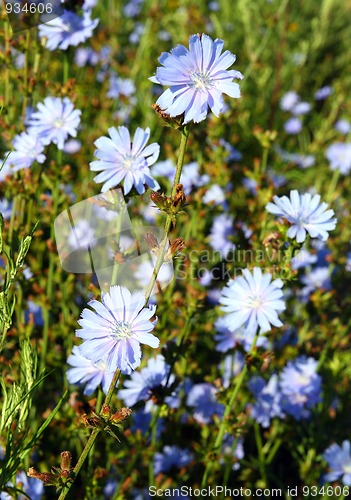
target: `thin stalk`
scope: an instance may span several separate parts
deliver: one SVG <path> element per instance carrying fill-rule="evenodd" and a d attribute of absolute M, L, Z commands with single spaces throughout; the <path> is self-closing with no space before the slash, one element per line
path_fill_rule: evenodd
<path fill-rule="evenodd" d="M 226 424 L 229 416 L 232 410 L 234 403 L 247 373 L 248 369 L 248 364 L 246 363 L 240 374 L 236 380 L 229 401 L 225 407 L 224 413 L 221 422 L 219 430 L 213 448 L 214 455 L 217 455 L 223 440 Z M 215 459 L 215 456 L 212 461 L 207 463 L 204 474 L 202 480 L 201 487 L 204 488 L 205 487 Z M 250 349 L 248 356 L 252 355 L 256 345 L 259 333 L 258 329 Z"/>
<path fill-rule="evenodd" d="M 79 458 L 77 463 L 73 470 L 73 477 L 71 481 L 66 484 L 59 497 L 58 500 L 62 500 L 66 497 L 72 486 L 74 481 L 90 452 L 93 447 L 97 437 L 102 430 L 99 428 L 94 428 L 86 444 L 82 453 Z M 117 369 L 111 382 L 108 393 L 101 408 L 105 406 L 110 404 L 116 384 L 117 384 L 120 375 L 120 371 L 121 370 Z"/>
<path fill-rule="evenodd" d="M 161 243 L 156 263 L 154 268 L 153 273 L 145 293 L 145 304 L 146 306 L 151 295 L 160 269 L 164 261 L 164 256 L 168 239 L 168 235 L 170 231 L 172 222 L 172 218 L 169 214 L 167 216 L 164 229 L 164 237 Z M 176 188 L 179 183 L 182 171 L 187 142 L 189 134 L 189 125 L 185 125 L 182 130 L 182 135 L 180 145 L 178 158 L 175 176 L 174 178 L 171 196 L 173 197 L 176 193 Z"/>

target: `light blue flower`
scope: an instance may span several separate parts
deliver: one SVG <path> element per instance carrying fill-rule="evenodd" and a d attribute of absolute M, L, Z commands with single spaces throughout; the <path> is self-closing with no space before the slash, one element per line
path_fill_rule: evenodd
<path fill-rule="evenodd" d="M 102 295 L 102 302 L 91 300 L 88 304 L 95 311 L 85 308 L 81 314 L 81 318 L 78 322 L 82 329 L 76 331 L 77 336 L 83 338 L 84 342 L 80 346 L 80 352 L 85 357 L 96 363 L 106 358 L 107 372 L 113 372 L 118 368 L 124 372 L 129 373 L 140 365 L 141 355 L 140 343 L 155 348 L 159 346 L 159 339 L 150 333 L 155 327 L 157 320 L 149 321 L 155 314 L 156 306 L 144 307 L 145 297 L 142 293 L 131 294 L 127 288 L 118 286 L 110 286 L 110 292 Z"/>
<path fill-rule="evenodd" d="M 278 317 L 278 312 L 285 309 L 282 290 L 283 284 L 282 280 L 278 279 L 272 281 L 272 275 L 268 273 L 263 274 L 261 268 L 255 267 L 252 273 L 247 269 L 242 270 L 243 275 L 231 280 L 223 290 L 220 300 L 221 308 L 226 314 L 226 324 L 230 330 L 234 330 L 243 326 L 249 331 L 256 331 L 259 326 L 261 334 L 270 330 L 272 325 L 278 327 L 282 326 L 283 324 Z"/>
<path fill-rule="evenodd" d="M 323 100 L 327 98 L 333 92 L 333 88 L 330 86 L 324 86 L 316 91 L 314 95 L 314 98 L 317 100 Z"/>
<path fill-rule="evenodd" d="M 86 385 L 84 389 L 84 394 L 90 396 L 100 384 L 102 384 L 102 388 L 105 394 L 108 392 L 114 373 L 107 371 L 107 365 L 106 360 L 103 359 L 95 363 L 83 356 L 81 354 L 79 347 L 74 346 L 71 355 L 68 357 L 67 362 L 72 368 L 68 368 L 66 375 L 69 383 L 72 384 Z"/>
<path fill-rule="evenodd" d="M 81 110 L 75 110 L 73 104 L 68 97 L 63 98 L 53 97 L 45 97 L 44 102 L 37 105 L 37 111 L 30 115 L 28 131 L 29 135 L 37 135 L 45 146 L 52 142 L 57 145 L 58 149 L 63 150 L 65 142 L 69 136 L 76 137 L 77 133 L 77 129 L 80 123 Z"/>
<path fill-rule="evenodd" d="M 103 193 L 115 187 L 124 181 L 124 194 L 128 194 L 134 185 L 139 195 L 145 192 L 145 185 L 154 190 L 160 189 L 158 183 L 152 176 L 149 167 L 155 163 L 159 155 L 160 147 L 156 142 L 146 146 L 150 136 L 150 129 L 137 128 L 132 142 L 129 131 L 126 127 L 122 126 L 117 129 L 113 127 L 108 129 L 110 138 L 103 136 L 96 140 L 94 144 L 98 148 L 94 154 L 98 161 L 94 161 L 89 164 L 92 171 L 102 171 L 93 180 L 98 183 L 104 182 L 101 190 Z"/>
<path fill-rule="evenodd" d="M 283 111 L 291 111 L 296 104 L 300 101 L 300 98 L 298 94 L 294 91 L 290 91 L 283 95 L 283 96 L 280 102 L 280 106 Z"/>
<path fill-rule="evenodd" d="M 170 367 L 165 362 L 163 355 L 159 355 L 154 359 L 149 359 L 147 366 L 139 371 L 133 372 L 130 379 L 124 382 L 124 389 L 119 391 L 119 396 L 127 406 L 132 406 L 139 401 L 145 401 L 151 398 L 153 394 L 153 390 L 159 390 L 166 387 Z M 173 383 L 175 378 L 173 374 L 169 377 L 168 387 Z"/>
<path fill-rule="evenodd" d="M 172 117 L 184 114 L 184 124 L 191 121 L 200 122 L 205 120 L 209 107 L 215 116 L 219 116 L 224 106 L 223 93 L 235 98 L 240 98 L 240 89 L 238 84 L 232 81 L 236 78 L 242 79 L 243 75 L 239 71 L 227 70 L 235 61 L 236 57 L 227 50 L 222 54 L 224 43 L 221 39 L 212 40 L 207 34 L 190 36 L 189 45 L 189 50 L 182 45 L 178 45 L 169 53 L 163 53 L 159 59 L 163 67 L 157 68 L 156 75 L 150 81 L 171 87 L 158 98 L 157 105 Z"/>
<path fill-rule="evenodd" d="M 234 349 L 237 345 L 241 345 L 248 352 L 250 349 L 255 336 L 255 330 L 248 330 L 243 327 L 242 326 L 233 330 L 228 327 L 228 320 L 226 316 L 222 316 L 216 320 L 214 325 L 217 332 L 218 332 L 214 337 L 217 343 L 216 350 L 220 352 L 226 352 L 231 349 Z M 266 337 L 260 335 L 257 340 L 257 347 L 267 347 L 268 342 Z"/>
<path fill-rule="evenodd" d="M 35 134 L 23 132 L 20 134 L 15 136 L 12 143 L 14 151 L 11 151 L 7 158 L 7 162 L 12 168 L 14 172 L 24 168 L 28 168 L 36 161 L 41 164 L 45 161 L 46 157 L 43 153 L 44 149 L 44 145 L 41 139 Z"/>
<path fill-rule="evenodd" d="M 330 469 L 330 472 L 329 472 L 323 476 L 324 481 L 329 482 L 333 482 L 338 480 L 341 478 L 342 483 L 347 486 L 351 486 L 351 446 L 349 440 L 344 440 L 341 447 L 335 443 L 331 445 L 324 451 L 323 455 L 323 459 L 327 462 Z"/>
<path fill-rule="evenodd" d="M 351 124 L 348 120 L 344 119 L 339 119 L 335 124 L 335 129 L 342 134 L 347 135 L 351 130 Z"/>
<path fill-rule="evenodd" d="M 210 231 L 209 240 L 210 245 L 214 250 L 219 252 L 222 258 L 226 258 L 231 251 L 235 251 L 236 246 L 232 240 L 236 234 L 233 224 L 234 224 L 233 218 L 229 215 L 225 214 L 221 214 L 213 218 L 213 223 Z"/>
<path fill-rule="evenodd" d="M 39 25 L 39 36 L 46 39 L 46 48 L 52 51 L 56 49 L 66 50 L 70 46 L 76 46 L 85 41 L 92 36 L 93 30 L 97 25 L 99 21 L 96 19 L 92 21 L 90 11 L 84 12 L 82 16 L 80 16 L 71 11 L 66 10 L 63 15 L 51 20 L 44 24 Z"/>
<path fill-rule="evenodd" d="M 0 212 L 3 216 L 4 220 L 6 220 L 10 219 L 12 211 L 13 206 L 13 202 L 8 200 L 5 198 L 0 198 Z"/>
<path fill-rule="evenodd" d="M 288 361 L 287 365 L 283 370 L 280 376 L 280 382 L 279 384 L 282 395 L 281 405 L 283 411 L 287 414 L 292 416 L 297 420 L 308 418 L 310 415 L 310 410 L 321 401 L 321 385 L 322 379 L 317 373 L 318 362 L 314 359 L 301 356 L 293 361 Z"/>
<path fill-rule="evenodd" d="M 311 109 L 311 105 L 307 102 L 301 101 L 297 103 L 296 103 L 291 110 L 291 113 L 295 115 L 296 116 L 304 115 L 307 114 Z"/>
<path fill-rule="evenodd" d="M 296 117 L 292 117 L 286 121 L 284 125 L 284 129 L 287 134 L 291 134 L 294 135 L 299 133 L 302 129 L 302 123 L 300 119 Z"/>
<path fill-rule="evenodd" d="M 135 92 L 135 85 L 131 79 L 126 79 L 119 77 L 116 73 L 111 73 L 110 78 L 109 85 L 109 89 L 107 93 L 107 97 L 116 99 L 122 96 L 128 97 L 132 96 Z"/>
<path fill-rule="evenodd" d="M 154 460 L 154 471 L 156 475 L 162 472 L 168 472 L 172 467 L 179 468 L 184 467 L 190 463 L 193 458 L 192 454 L 189 450 L 183 449 L 173 445 L 174 446 L 164 446 L 162 453 L 156 453 Z"/>
<path fill-rule="evenodd" d="M 332 209 L 327 210 L 329 204 L 325 203 L 320 203 L 320 195 L 316 194 L 313 196 L 309 193 L 301 194 L 296 190 L 290 191 L 290 199 L 286 196 L 279 197 L 273 196 L 274 203 L 269 202 L 266 206 L 267 211 L 279 217 L 287 220 L 292 225 L 288 230 L 286 235 L 290 238 L 295 238 L 298 243 L 305 242 L 307 231 L 312 238 L 319 238 L 325 241 L 329 236 L 328 231 L 335 229 L 337 220 L 333 218 L 334 212 Z"/>
<path fill-rule="evenodd" d="M 351 143 L 346 143 L 338 142 L 329 146 L 326 151 L 326 157 L 330 163 L 330 168 L 333 170 L 338 170 L 344 175 L 350 174 L 351 166 Z"/>
<path fill-rule="evenodd" d="M 214 414 L 222 416 L 224 411 L 224 406 L 218 402 L 216 395 L 217 391 L 215 387 L 207 383 L 200 383 L 192 386 L 188 394 L 187 401 L 187 405 L 194 408 L 193 416 L 196 421 L 202 424 L 208 424 L 212 421 Z"/>
<path fill-rule="evenodd" d="M 206 204 L 221 205 L 225 209 L 227 208 L 227 204 L 225 198 L 225 193 L 222 187 L 221 187 L 217 184 L 213 184 L 206 192 L 202 199 L 202 201 Z"/>
<path fill-rule="evenodd" d="M 281 394 L 279 388 L 278 376 L 274 373 L 267 382 L 260 376 L 253 377 L 249 382 L 249 388 L 255 397 L 256 399 L 255 403 L 247 405 L 250 411 L 250 415 L 261 425 L 266 428 L 269 427 L 271 419 L 276 418 L 274 417 L 284 418 L 284 414 L 281 407 Z"/>

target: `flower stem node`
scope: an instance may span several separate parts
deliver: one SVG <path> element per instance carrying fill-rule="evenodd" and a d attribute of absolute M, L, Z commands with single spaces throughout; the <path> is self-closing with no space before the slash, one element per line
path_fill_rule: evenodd
<path fill-rule="evenodd" d="M 41 473 L 37 471 L 34 467 L 29 468 L 28 472 L 28 476 L 41 480 L 45 486 L 55 486 L 58 493 L 61 489 L 65 486 L 67 482 L 73 480 L 73 468 L 71 468 L 71 463 L 72 457 L 70 451 L 62 451 L 61 456 L 60 467 L 51 467 L 51 473 Z"/>
<path fill-rule="evenodd" d="M 159 105 L 153 103 L 152 107 L 154 110 L 164 122 L 166 126 L 180 130 L 184 129 L 182 124 L 184 119 L 184 115 L 183 114 L 175 117 L 172 117 L 164 111 L 163 111 Z"/>
<path fill-rule="evenodd" d="M 175 193 L 174 197 L 167 197 L 158 193 L 152 193 L 149 198 L 154 202 L 156 206 L 159 210 L 164 212 L 171 217 L 173 225 L 174 226 L 176 222 L 178 214 L 182 214 L 185 213 L 183 209 L 186 205 L 186 198 L 184 194 L 182 184 L 177 184 Z"/>

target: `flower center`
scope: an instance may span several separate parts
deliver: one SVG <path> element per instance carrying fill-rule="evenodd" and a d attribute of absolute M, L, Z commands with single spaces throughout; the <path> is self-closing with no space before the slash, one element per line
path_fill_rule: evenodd
<path fill-rule="evenodd" d="M 126 322 L 120 321 L 115 321 L 115 326 L 112 333 L 118 340 L 123 339 L 131 336 L 132 332 L 132 330 L 130 324 Z"/>
<path fill-rule="evenodd" d="M 54 127 L 57 128 L 62 128 L 62 127 L 64 124 L 63 120 L 59 118 L 57 118 L 53 123 Z"/>
<path fill-rule="evenodd" d="M 213 80 L 209 74 L 204 73 L 200 71 L 193 71 L 190 76 L 190 80 L 189 85 L 193 88 L 200 91 L 201 92 L 205 92 L 211 88 L 213 87 Z"/>
<path fill-rule="evenodd" d="M 130 171 L 134 170 L 135 162 L 136 159 L 135 158 L 133 155 L 125 155 L 123 163 L 123 165 L 125 169 Z"/>
<path fill-rule="evenodd" d="M 263 303 L 263 302 L 262 298 L 258 295 L 254 295 L 256 296 L 250 297 L 249 301 L 249 307 L 254 309 L 256 310 L 260 309 Z"/>

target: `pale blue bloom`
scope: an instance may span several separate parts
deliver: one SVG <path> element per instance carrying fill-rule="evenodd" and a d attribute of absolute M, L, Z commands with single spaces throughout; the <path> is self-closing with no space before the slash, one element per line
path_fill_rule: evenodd
<path fill-rule="evenodd" d="M 308 113 L 311 109 L 311 105 L 307 102 L 301 101 L 297 103 L 296 103 L 291 110 L 291 113 L 295 115 L 296 116 L 304 115 Z"/>
<path fill-rule="evenodd" d="M 21 494 L 17 494 L 16 497 L 17 500 L 24 500 L 28 498 L 28 497 L 32 500 L 40 500 L 44 492 L 44 485 L 42 481 L 36 478 L 28 477 L 24 471 L 19 471 L 16 476 L 16 488 L 20 488 L 27 496 Z M 0 492 L 0 500 L 10 500 L 14 498 L 13 495 L 8 494 L 4 491 Z M 13 486 L 13 482 L 8 482 L 5 486 Z"/>
<path fill-rule="evenodd" d="M 160 189 L 158 183 L 152 176 L 149 167 L 155 163 L 159 155 L 160 147 L 156 142 L 146 146 L 150 136 L 150 129 L 137 128 L 132 141 L 129 131 L 126 127 L 122 126 L 117 129 L 114 126 L 108 129 L 110 138 L 103 136 L 96 140 L 94 144 L 98 148 L 94 154 L 98 161 L 94 161 L 89 164 L 92 171 L 102 171 L 93 180 L 98 183 L 104 182 L 101 190 L 103 193 L 117 186 L 124 180 L 124 194 L 128 194 L 134 185 L 139 195 L 145 192 L 145 185 L 154 190 Z"/>
<path fill-rule="evenodd" d="M 209 175 L 205 174 L 200 174 L 199 169 L 199 164 L 196 162 L 192 162 L 184 165 L 182 169 L 182 173 L 180 178 L 180 182 L 183 186 L 183 190 L 185 195 L 189 195 L 194 188 L 203 186 L 208 183 L 210 179 Z M 165 160 L 154 165 L 151 170 L 153 175 L 168 179 L 169 181 L 173 181 L 174 175 L 175 177 L 176 168 L 172 160 Z"/>
<path fill-rule="evenodd" d="M 64 146 L 63 151 L 68 154 L 74 154 L 78 152 L 81 148 L 82 145 L 81 142 L 75 139 L 71 139 L 67 141 Z"/>
<path fill-rule="evenodd" d="M 351 132 L 351 124 L 348 120 L 344 119 L 339 119 L 335 124 L 335 129 L 342 134 L 346 135 Z"/>
<path fill-rule="evenodd" d="M 29 121 L 29 126 L 28 130 L 29 134 L 38 136 L 45 146 L 52 142 L 57 145 L 58 149 L 63 150 L 65 142 L 69 136 L 76 137 L 77 133 L 77 129 L 80 123 L 81 110 L 75 110 L 73 104 L 68 97 L 63 98 L 53 97 L 45 97 L 44 102 L 37 105 L 37 111 L 31 114 Z"/>
<path fill-rule="evenodd" d="M 330 163 L 330 168 L 333 170 L 340 170 L 341 173 L 345 175 L 349 174 L 351 167 L 351 143 L 346 143 L 338 142 L 329 146 L 326 151 L 326 156 Z"/>
<path fill-rule="evenodd" d="M 291 134 L 294 135 L 299 133 L 302 129 L 302 123 L 300 119 L 296 117 L 292 117 L 286 121 L 284 125 L 284 129 L 287 134 Z"/>
<path fill-rule="evenodd" d="M 317 373 L 318 362 L 314 359 L 301 356 L 293 361 L 288 361 L 287 365 L 283 370 L 280 376 L 280 388 L 282 395 L 281 405 L 284 412 L 298 420 L 310 417 L 310 410 L 321 401 L 321 385 L 322 379 Z"/>
<path fill-rule="evenodd" d="M 324 86 L 316 91 L 314 95 L 314 98 L 317 100 L 323 100 L 327 98 L 333 92 L 333 88 L 330 86 Z"/>
<path fill-rule="evenodd" d="M 122 96 L 128 97 L 132 96 L 135 92 L 135 86 L 132 80 L 119 77 L 116 73 L 111 73 L 110 78 L 109 85 L 109 89 L 107 93 L 107 97 L 116 99 Z"/>
<path fill-rule="evenodd" d="M 86 385 L 84 389 L 84 394 L 90 396 L 100 384 L 102 384 L 102 388 L 105 394 L 108 392 L 114 373 L 107 371 L 107 367 L 106 360 L 103 359 L 95 363 L 83 356 L 81 354 L 79 347 L 74 346 L 71 355 L 68 357 L 67 362 L 72 368 L 68 368 L 66 375 L 69 383 L 72 384 Z"/>
<path fill-rule="evenodd" d="M 232 81 L 236 78 L 242 79 L 243 75 L 239 71 L 227 70 L 235 61 L 236 57 L 227 50 L 221 55 L 225 43 L 219 39 L 213 41 L 207 34 L 190 36 L 189 45 L 189 50 L 182 45 L 178 45 L 169 53 L 163 53 L 159 59 L 163 67 L 157 68 L 156 75 L 151 80 L 162 85 L 171 86 L 158 98 L 157 105 L 172 117 L 184 114 L 184 124 L 191 121 L 200 122 L 205 120 L 209 107 L 215 116 L 219 116 L 224 106 L 223 93 L 235 98 L 240 98 L 240 89 L 238 84 Z"/>
<path fill-rule="evenodd" d="M 11 216 L 13 204 L 13 202 L 8 200 L 5 198 L 0 198 L 0 212 L 5 220 L 8 220 Z"/>
<path fill-rule="evenodd" d="M 282 280 L 278 279 L 272 281 L 272 276 L 269 272 L 263 274 L 261 268 L 255 267 L 252 273 L 247 269 L 243 269 L 243 275 L 229 281 L 227 286 L 222 290 L 222 294 L 220 300 L 221 308 L 226 314 L 226 323 L 229 329 L 234 330 L 243 326 L 249 331 L 256 331 L 259 326 L 261 334 L 270 330 L 272 325 L 278 327 L 283 325 L 278 316 L 278 312 L 285 309 L 282 290 L 283 284 Z"/>
<path fill-rule="evenodd" d="M 226 434 L 223 439 L 222 453 L 229 458 L 232 457 L 235 459 L 231 470 L 240 470 L 240 463 L 239 461 L 243 459 L 245 454 L 243 444 L 243 437 L 236 438 L 236 443 L 233 451 L 234 436 L 230 434 Z M 222 463 L 223 461 L 221 458 L 220 462 Z"/>
<path fill-rule="evenodd" d="M 41 164 L 45 161 L 46 157 L 43 153 L 44 149 L 44 145 L 41 139 L 34 133 L 29 133 L 23 132 L 20 134 L 15 136 L 12 143 L 14 151 L 11 151 L 7 158 L 7 162 L 12 168 L 14 172 L 24 168 L 28 168 L 36 161 Z"/>
<path fill-rule="evenodd" d="M 301 291 L 302 300 L 306 302 L 309 298 L 310 294 L 316 290 L 322 289 L 327 290 L 331 290 L 330 272 L 328 267 L 316 267 L 301 277 L 301 282 L 305 285 Z"/>
<path fill-rule="evenodd" d="M 76 50 L 74 60 L 78 67 L 83 67 L 89 64 L 89 65 L 94 66 L 99 62 L 99 54 L 91 48 L 89 47 L 81 47 Z"/>
<path fill-rule="evenodd" d="M 221 214 L 213 218 L 213 223 L 211 228 L 209 238 L 209 242 L 212 248 L 217 251 L 221 254 L 222 258 L 226 258 L 230 251 L 235 251 L 236 246 L 232 240 L 236 233 L 233 226 L 234 222 L 232 216 L 225 214 Z"/>
<path fill-rule="evenodd" d="M 247 406 L 250 410 L 250 415 L 260 424 L 265 428 L 269 427 L 271 419 L 276 417 L 283 418 L 284 414 L 281 407 L 281 394 L 279 388 L 278 376 L 274 373 L 267 382 L 262 377 L 258 376 L 253 377 L 249 382 L 249 388 L 256 399 L 256 402 Z"/>
<path fill-rule="evenodd" d="M 187 465 L 192 461 L 193 457 L 192 453 L 188 450 L 179 448 L 179 447 L 174 445 L 172 446 L 164 446 L 162 453 L 156 452 L 154 460 L 154 471 L 156 475 L 162 472 L 167 472 L 173 467 L 177 468 L 181 468 Z"/>
<path fill-rule="evenodd" d="M 76 46 L 85 41 L 92 36 L 93 30 L 97 25 L 99 21 L 96 19 L 92 21 L 90 11 L 84 12 L 82 16 L 80 16 L 71 11 L 64 11 L 64 15 L 51 20 L 44 24 L 39 25 L 39 35 L 42 39 L 46 37 L 46 48 L 52 51 L 56 49 L 66 50 L 70 46 Z"/>
<path fill-rule="evenodd" d="M 110 293 L 102 293 L 102 302 L 91 300 L 88 304 L 95 311 L 85 308 L 81 314 L 81 318 L 78 322 L 82 329 L 76 331 L 76 335 L 84 340 L 80 347 L 81 354 L 95 363 L 107 358 L 107 371 L 114 371 L 118 368 L 125 372 L 130 372 L 140 365 L 141 355 L 140 343 L 155 348 L 159 346 L 159 339 L 150 333 L 156 325 L 157 320 L 149 321 L 155 314 L 156 306 L 144 307 L 145 297 L 142 293 L 131 294 L 127 288 L 118 286 L 110 286 Z"/>
<path fill-rule="evenodd" d="M 296 104 L 300 101 L 300 98 L 298 94 L 294 91 L 290 91 L 283 95 L 283 96 L 280 102 L 280 106 L 283 111 L 291 111 Z"/>
<path fill-rule="evenodd" d="M 206 192 L 202 199 L 202 201 L 206 204 L 220 205 L 225 209 L 227 208 L 227 204 L 225 198 L 225 193 L 222 187 L 221 187 L 217 184 L 213 184 Z"/>
<path fill-rule="evenodd" d="M 291 266 L 293 270 L 297 270 L 308 266 L 317 262 L 317 255 L 311 253 L 302 247 L 301 249 L 291 260 Z"/>
<path fill-rule="evenodd" d="M 119 391 L 119 396 L 127 406 L 132 406 L 139 401 L 144 401 L 149 399 L 153 396 L 153 391 L 159 391 L 166 388 L 166 384 L 170 368 L 166 363 L 164 358 L 162 355 L 158 355 L 155 359 L 150 359 L 146 367 L 138 371 L 132 372 L 130 380 L 124 381 L 124 389 Z M 173 374 L 171 374 L 168 383 L 168 388 L 174 382 L 175 378 Z"/>
<path fill-rule="evenodd" d="M 218 402 L 216 395 L 217 391 L 215 387 L 207 383 L 200 383 L 192 386 L 188 394 L 187 401 L 187 405 L 194 408 L 193 416 L 196 421 L 202 424 L 208 424 L 212 421 L 214 414 L 222 416 L 224 411 L 224 406 Z"/>
<path fill-rule="evenodd" d="M 245 360 L 243 354 L 238 351 L 237 350 L 234 354 L 230 354 L 226 356 L 223 362 L 222 376 L 223 386 L 225 388 L 229 387 L 234 378 L 243 368 L 245 364 Z"/>
<path fill-rule="evenodd" d="M 320 203 L 320 195 L 316 194 L 313 196 L 309 193 L 301 194 L 296 190 L 290 191 L 290 199 L 286 196 L 279 197 L 273 196 L 274 203 L 269 202 L 266 206 L 267 211 L 277 216 L 277 217 L 286 219 L 291 225 L 287 232 L 288 238 L 295 238 L 298 243 L 305 242 L 307 231 L 312 238 L 318 238 L 325 241 L 329 236 L 328 231 L 335 229 L 337 220 L 333 218 L 334 212 L 332 209 L 327 210 L 328 204 L 324 202 Z"/>
<path fill-rule="evenodd" d="M 337 481 L 341 478 L 342 483 L 347 486 L 351 486 L 351 446 L 349 440 L 344 440 L 341 447 L 335 443 L 331 445 L 324 451 L 323 455 L 323 459 L 327 462 L 330 469 L 328 473 L 323 476 L 324 481 L 328 482 L 332 482 Z"/>
<path fill-rule="evenodd" d="M 239 344 L 248 352 L 250 349 L 255 336 L 255 330 L 250 330 L 246 329 L 242 326 L 233 330 L 228 327 L 228 320 L 226 316 L 222 316 L 216 320 L 214 325 L 217 332 L 214 338 L 217 341 L 216 350 L 220 352 L 226 352 L 231 349 L 233 349 Z M 266 337 L 259 335 L 256 345 L 259 347 L 267 347 L 268 342 Z"/>

